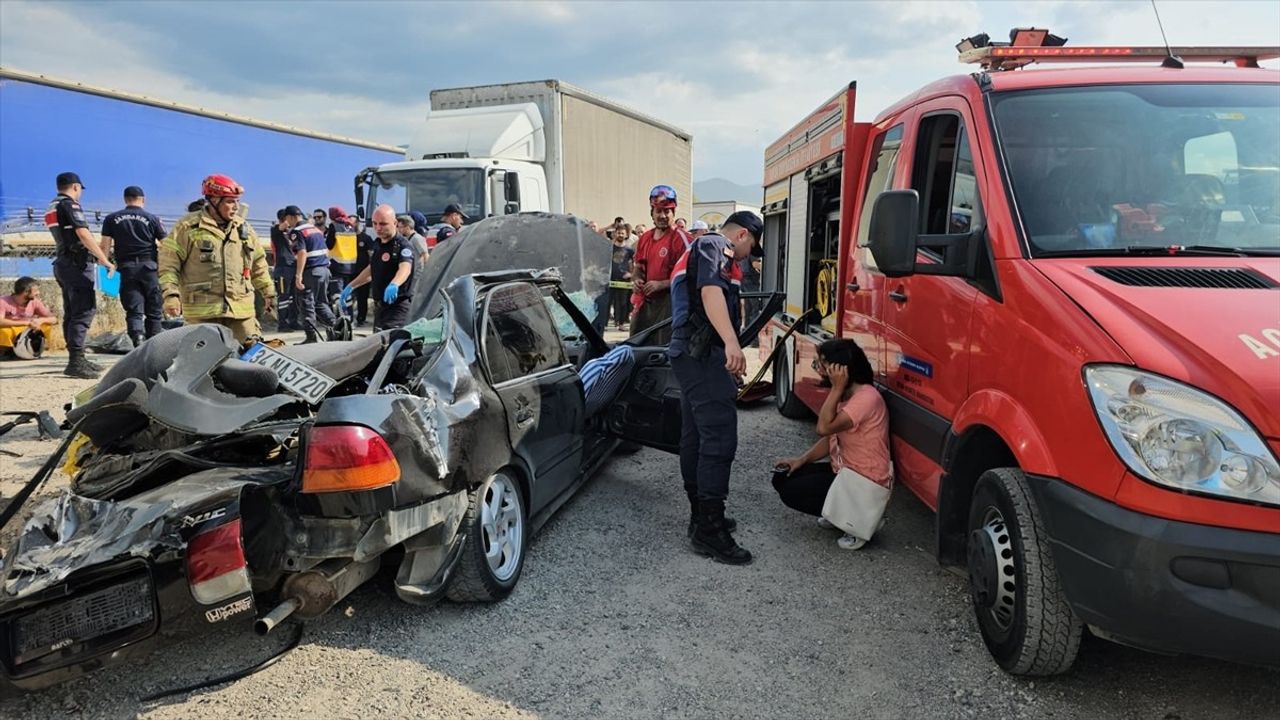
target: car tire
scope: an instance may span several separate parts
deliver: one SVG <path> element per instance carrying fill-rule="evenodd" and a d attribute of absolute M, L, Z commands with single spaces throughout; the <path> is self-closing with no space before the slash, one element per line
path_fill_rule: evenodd
<path fill-rule="evenodd" d="M 520 577 L 527 548 L 528 525 L 524 499 L 518 482 L 509 471 L 500 471 L 469 493 L 468 508 L 462 523 L 466 535 L 457 570 L 445 593 L 454 602 L 497 602 L 511 593 Z"/>
<path fill-rule="evenodd" d="M 998 665 L 1011 675 L 1042 676 L 1061 674 L 1069 670 L 1077 654 L 1084 627 L 1070 607 L 1061 588 L 1048 538 L 1022 472 L 1015 468 L 1000 468 L 984 472 L 975 486 L 969 513 L 967 547 L 970 595 L 983 640 Z"/>
<path fill-rule="evenodd" d="M 791 419 L 805 419 L 812 416 L 811 410 L 793 393 L 792 370 L 789 360 L 792 356 L 791 352 L 783 351 L 775 358 L 773 368 L 775 403 L 780 414 L 784 417 Z"/>

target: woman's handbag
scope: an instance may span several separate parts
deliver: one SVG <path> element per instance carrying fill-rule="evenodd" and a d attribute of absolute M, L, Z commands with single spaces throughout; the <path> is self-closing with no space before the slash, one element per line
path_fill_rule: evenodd
<path fill-rule="evenodd" d="M 847 467 L 837 473 L 825 499 L 822 516 L 849 535 L 865 540 L 870 540 L 878 529 L 892 490 Z"/>

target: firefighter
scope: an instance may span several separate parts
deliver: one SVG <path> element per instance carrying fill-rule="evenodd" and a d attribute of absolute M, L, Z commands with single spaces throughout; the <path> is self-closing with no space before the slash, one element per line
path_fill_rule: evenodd
<path fill-rule="evenodd" d="M 695 550 L 725 564 L 749 564 L 752 554 L 737 544 L 730 533 L 737 524 L 724 516 L 730 473 L 737 446 L 736 379 L 745 373 L 745 357 L 738 341 L 741 273 L 740 261 L 762 234 L 762 221 L 750 212 L 740 211 L 730 216 L 719 232 L 702 235 L 676 263 L 671 288 L 673 328 L 668 354 L 681 391 L 682 423 L 680 467 L 691 510 L 690 534 Z"/>
<path fill-rule="evenodd" d="M 662 322 L 672 316 L 670 287 L 674 265 L 690 245 L 691 240 L 685 231 L 674 226 L 673 220 L 677 205 L 677 192 L 667 184 L 653 187 L 650 194 L 651 216 L 656 226 L 639 237 L 635 250 L 633 276 L 633 304 L 640 300 L 631 326 L 633 335 Z M 670 333 L 670 329 L 662 329 L 651 338 L 650 344 L 658 345 L 667 343 Z"/>
<path fill-rule="evenodd" d="M 275 293 L 265 253 L 253 229 L 239 213 L 243 188 L 227 175 L 216 174 L 206 177 L 201 186 L 206 203 L 204 210 L 184 216 L 161 244 L 159 256 L 159 278 L 164 298 L 164 313 L 170 317 L 182 316 L 187 323 L 216 323 L 230 329 L 240 342 L 259 337 L 261 332 L 255 313 L 255 288 L 263 295 L 266 311 L 271 313 L 275 300 Z"/>
<path fill-rule="evenodd" d="M 57 196 L 48 205 L 45 215 L 46 226 L 55 241 L 56 255 L 53 265 L 54 275 L 61 289 L 63 305 L 63 333 L 70 357 L 63 374 L 76 378 L 93 379 L 100 375 L 102 368 L 85 358 L 84 349 L 86 336 L 96 311 L 96 298 L 94 261 L 108 268 L 109 277 L 115 273 L 115 267 L 89 230 L 79 200 L 84 189 L 78 174 L 65 171 L 56 177 Z"/>
<path fill-rule="evenodd" d="M 329 306 L 330 258 L 325 235 L 314 225 L 305 221 L 305 215 L 299 207 L 291 205 L 285 208 L 282 223 L 295 259 L 295 276 L 290 278 L 298 305 L 298 311 L 306 336 L 304 343 L 314 343 L 320 340 L 320 325 L 323 325 L 327 335 L 337 321 Z"/>

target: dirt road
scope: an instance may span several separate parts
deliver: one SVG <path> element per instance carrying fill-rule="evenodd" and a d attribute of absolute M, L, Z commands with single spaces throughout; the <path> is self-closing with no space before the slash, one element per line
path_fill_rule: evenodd
<path fill-rule="evenodd" d="M 0 702 L 0 717 L 264 718 L 268 717 L 573 718 L 1151 718 L 1163 720 L 1272 718 L 1280 706 L 1280 673 L 1194 658 L 1168 658 L 1088 640 L 1072 675 L 1032 681 L 1009 678 L 990 661 L 973 625 L 963 579 L 938 567 L 927 550 L 933 540 L 929 512 L 907 492 L 897 491 L 884 532 L 862 552 L 840 551 L 833 535 L 778 503 L 767 477 L 774 458 L 805 446 L 810 429 L 763 406 L 744 412 L 730 510 L 741 522 L 740 541 L 757 555 L 746 568 L 720 566 L 690 553 L 683 533 L 687 510 L 674 457 L 648 450 L 614 459 L 534 540 L 519 587 L 507 601 L 490 607 L 443 604 L 429 610 L 400 604 L 383 578 L 361 589 L 327 616 L 307 626 L 301 646 L 272 668 L 234 683 L 144 705 L 137 697 L 251 665 L 287 640 L 287 632 L 264 638 L 226 635 L 179 643 L 156 652 L 145 664 L 109 669 L 49 691 Z M 57 360 L 46 370 L 0 363 L 3 408 L 57 407 L 82 384 L 57 376 Z M 5 437 L 2 446 L 29 454 L 19 461 L 2 456 L 5 498 L 48 443 L 36 442 L 32 425 Z"/>

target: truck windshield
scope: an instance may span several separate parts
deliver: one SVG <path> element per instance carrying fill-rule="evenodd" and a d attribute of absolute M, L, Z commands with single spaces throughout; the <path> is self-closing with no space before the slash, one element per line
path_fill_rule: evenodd
<path fill-rule="evenodd" d="M 1007 172 L 1033 255 L 1099 255 L 1179 246 L 1204 252 L 1231 251 L 1246 254 L 1270 254 L 1280 250 L 1280 85 L 1196 85 L 1186 84 L 1043 89 L 993 95 L 993 110 Z"/>
<path fill-rule="evenodd" d="M 483 170 L 479 168 L 424 168 L 382 172 L 374 174 L 369 193 L 369 203 L 367 207 L 371 210 L 381 204 L 390 204 L 399 214 L 416 210 L 425 214 L 430 224 L 439 222 L 445 207 L 452 203 L 460 205 L 467 216 L 473 220 L 483 217 L 483 206 L 485 187 Z"/>

